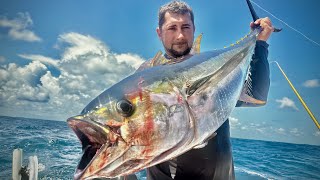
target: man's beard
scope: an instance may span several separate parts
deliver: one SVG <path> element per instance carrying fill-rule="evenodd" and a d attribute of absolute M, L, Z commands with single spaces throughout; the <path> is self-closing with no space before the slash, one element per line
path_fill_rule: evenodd
<path fill-rule="evenodd" d="M 191 49 L 192 48 L 188 46 L 188 45 L 187 43 L 187 47 L 184 51 L 180 52 L 173 49 L 173 44 L 170 48 L 166 48 L 166 51 L 170 53 L 169 55 L 174 56 L 172 57 L 176 58 L 187 55 L 190 53 Z"/>

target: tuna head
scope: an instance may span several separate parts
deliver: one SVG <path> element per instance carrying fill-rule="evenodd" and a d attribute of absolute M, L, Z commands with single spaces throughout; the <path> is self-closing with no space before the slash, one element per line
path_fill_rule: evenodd
<path fill-rule="evenodd" d="M 138 170 L 147 167 L 148 164 L 160 161 L 177 148 L 187 144 L 192 138 L 192 119 L 187 105 L 178 88 L 171 84 L 170 81 L 155 81 L 149 84 L 150 79 L 144 79 L 140 76 L 133 75 L 118 83 L 101 94 L 96 98 L 82 111 L 81 115 L 69 118 L 68 123 L 81 141 L 83 151 L 83 155 L 78 165 L 74 178 L 77 179 L 89 179 L 97 177 L 110 177 L 127 174 Z"/>

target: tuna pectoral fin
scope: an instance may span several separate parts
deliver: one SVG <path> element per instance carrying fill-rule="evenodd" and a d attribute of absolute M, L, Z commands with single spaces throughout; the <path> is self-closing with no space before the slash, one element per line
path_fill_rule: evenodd
<path fill-rule="evenodd" d="M 194 149 L 200 149 L 206 146 L 207 145 L 209 140 L 217 135 L 216 131 L 215 133 L 214 133 L 206 139 L 200 144 L 195 146 L 195 147 L 192 148 Z"/>
<path fill-rule="evenodd" d="M 187 96 L 191 96 L 195 93 L 201 93 L 201 92 L 210 90 L 220 82 L 227 77 L 232 73 L 239 73 L 237 74 L 239 75 L 235 77 L 241 78 L 242 77 L 239 71 L 239 68 L 245 64 L 244 62 L 250 58 L 253 48 L 255 44 L 255 40 L 246 45 L 240 50 L 235 53 L 227 59 L 225 63 L 219 68 L 210 74 L 187 83 L 189 83 L 189 84 L 186 89 L 186 92 Z"/>
<path fill-rule="evenodd" d="M 241 106 L 244 106 L 249 105 L 247 106 L 254 105 L 261 106 L 266 104 L 266 101 L 256 99 L 250 96 L 243 92 L 242 92 L 240 96 L 239 101 L 242 103 Z"/>
<path fill-rule="evenodd" d="M 211 76 L 207 76 L 197 80 L 193 82 L 191 83 L 193 84 L 188 85 L 188 87 L 186 89 L 186 94 L 187 96 L 191 96 L 195 92 L 201 87 L 209 81 L 212 76 L 211 74 Z"/>

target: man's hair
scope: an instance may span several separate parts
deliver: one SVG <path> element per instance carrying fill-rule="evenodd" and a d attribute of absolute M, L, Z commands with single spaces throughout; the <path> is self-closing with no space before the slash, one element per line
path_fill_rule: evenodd
<path fill-rule="evenodd" d="M 182 1 L 172 1 L 160 7 L 158 17 L 158 25 L 160 29 L 164 23 L 165 19 L 164 17 L 166 12 L 181 14 L 183 15 L 189 13 L 191 17 L 191 21 L 192 21 L 194 27 L 194 16 L 193 11 L 188 4 Z"/>

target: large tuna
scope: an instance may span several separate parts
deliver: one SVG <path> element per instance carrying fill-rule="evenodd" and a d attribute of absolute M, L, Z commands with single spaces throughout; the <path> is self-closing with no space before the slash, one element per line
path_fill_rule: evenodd
<path fill-rule="evenodd" d="M 175 157 L 189 150 L 206 142 L 224 122 L 231 113 L 239 99 L 245 80 L 256 41 L 257 29 L 240 42 L 228 48 L 197 54 L 178 63 L 165 64 L 146 69 L 136 73 L 122 80 L 102 93 L 86 106 L 80 115 L 68 119 L 69 124 L 81 141 L 84 152 L 83 156 L 77 168 L 75 178 L 111 177 L 129 174 L 150 166 L 157 164 Z"/>
<path fill-rule="evenodd" d="M 256 28 L 240 41 L 227 48 L 201 53 L 166 63 L 140 71 L 124 79 L 103 92 L 85 107 L 81 114 L 68 119 L 68 123 L 81 141 L 84 153 L 78 165 L 74 179 L 90 179 L 98 177 L 113 177 L 126 175 L 171 159 L 193 148 L 198 148 L 205 145 L 206 141 L 215 135 L 215 131 L 221 126 L 231 113 L 239 99 L 245 102 L 261 104 L 266 103 L 247 96 L 243 88 L 254 49 L 259 28 Z M 254 20 L 259 18 L 253 13 Z"/>

